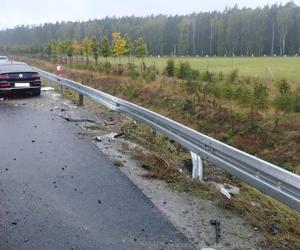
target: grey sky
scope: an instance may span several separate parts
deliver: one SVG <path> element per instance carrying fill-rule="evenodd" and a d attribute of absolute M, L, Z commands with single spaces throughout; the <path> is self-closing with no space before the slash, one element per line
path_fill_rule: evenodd
<path fill-rule="evenodd" d="M 218 10 L 224 10 L 226 6 L 232 7 L 236 3 L 240 7 L 252 7 L 263 6 L 268 4 L 281 3 L 285 4 L 290 1 L 280 0 L 210 0 L 206 1 L 200 0 L 97 0 L 48 0 L 44 1 L 40 0 L 1 0 L 0 29 L 22 25 L 40 24 L 45 22 L 86 20 L 90 19 L 101 18 L 108 16 L 123 16 L 134 15 L 143 16 L 153 14 L 188 14 L 194 12 Z M 300 0 L 295 0 L 294 3 L 300 5 Z"/>

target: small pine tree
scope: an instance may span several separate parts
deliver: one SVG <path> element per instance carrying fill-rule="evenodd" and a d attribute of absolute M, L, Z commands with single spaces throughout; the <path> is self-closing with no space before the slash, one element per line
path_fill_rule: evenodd
<path fill-rule="evenodd" d="M 187 79 L 191 78 L 192 70 L 190 64 L 187 62 L 181 62 L 177 71 L 177 77 L 180 79 Z"/>
<path fill-rule="evenodd" d="M 167 65 L 165 69 L 166 75 L 169 77 L 173 77 L 175 74 L 175 63 L 174 59 L 170 59 L 167 61 Z"/>

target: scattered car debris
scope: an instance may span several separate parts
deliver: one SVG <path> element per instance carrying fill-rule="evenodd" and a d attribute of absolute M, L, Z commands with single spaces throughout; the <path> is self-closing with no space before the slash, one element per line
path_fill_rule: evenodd
<path fill-rule="evenodd" d="M 222 194 L 229 199 L 231 199 L 231 196 L 227 189 L 225 189 L 225 188 L 221 186 L 219 190 L 221 194 Z"/>
<path fill-rule="evenodd" d="M 12 221 L 11 224 L 13 225 L 17 225 L 17 222 L 16 221 Z"/>
<path fill-rule="evenodd" d="M 55 89 L 52 87 L 43 87 L 42 86 L 41 91 L 52 91 Z"/>
<path fill-rule="evenodd" d="M 99 205 L 100 204 L 103 204 L 103 201 L 102 200 L 98 200 Z"/>
<path fill-rule="evenodd" d="M 62 116 L 63 115 L 60 115 L 58 116 L 65 120 L 69 122 L 85 122 L 94 123 L 98 123 L 94 121 L 89 119 L 74 119 Z"/>
<path fill-rule="evenodd" d="M 273 223 L 269 226 L 269 227 L 268 231 L 274 236 L 278 234 L 279 232 L 279 228 L 277 224 Z"/>
<path fill-rule="evenodd" d="M 104 122 L 104 126 L 114 126 L 115 124 L 116 123 L 108 122 Z"/>
<path fill-rule="evenodd" d="M 218 244 L 221 237 L 220 225 L 220 221 L 218 220 L 213 219 L 215 220 L 210 220 L 210 224 L 215 227 L 216 243 Z"/>
<path fill-rule="evenodd" d="M 102 140 L 100 136 L 97 136 L 93 139 L 97 142 L 102 142 Z"/>
<path fill-rule="evenodd" d="M 114 136 L 114 138 L 118 138 L 124 136 L 126 134 L 122 132 L 123 133 L 120 133 Z"/>

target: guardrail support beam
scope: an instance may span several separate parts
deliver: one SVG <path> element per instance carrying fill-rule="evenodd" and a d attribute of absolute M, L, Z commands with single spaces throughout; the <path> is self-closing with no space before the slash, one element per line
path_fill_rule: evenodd
<path fill-rule="evenodd" d="M 193 163 L 192 177 L 196 179 L 199 179 L 201 182 L 203 179 L 203 164 L 202 160 L 200 156 L 192 152 L 191 151 L 192 165 Z"/>
<path fill-rule="evenodd" d="M 78 106 L 83 106 L 83 100 L 84 96 L 81 94 L 79 94 Z"/>

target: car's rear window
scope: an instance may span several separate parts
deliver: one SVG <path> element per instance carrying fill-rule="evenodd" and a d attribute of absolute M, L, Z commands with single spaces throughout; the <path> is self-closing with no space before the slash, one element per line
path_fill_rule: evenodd
<path fill-rule="evenodd" d="M 0 73 L 14 73 L 29 72 L 33 72 L 33 69 L 26 64 L 0 64 Z"/>

